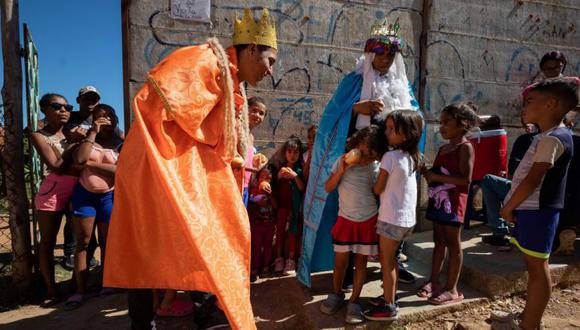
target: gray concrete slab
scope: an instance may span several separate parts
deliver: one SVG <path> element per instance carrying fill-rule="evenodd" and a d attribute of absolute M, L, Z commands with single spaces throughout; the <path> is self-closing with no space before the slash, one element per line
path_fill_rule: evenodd
<path fill-rule="evenodd" d="M 272 277 L 258 280 L 251 288 L 253 306 L 259 329 L 383 329 L 390 324 L 386 322 L 366 322 L 357 326 L 349 326 L 344 322 L 345 312 L 345 306 L 334 316 L 323 315 L 319 310 L 320 305 L 330 291 L 332 283 L 332 272 L 324 272 L 313 275 L 313 284 L 311 290 L 299 283 L 294 276 L 278 277 Z M 416 296 L 416 284 L 408 284 L 400 283 L 398 292 L 401 296 L 400 305 L 399 319 L 394 325 L 435 316 L 450 311 L 460 310 L 468 304 L 472 305 L 488 301 L 481 294 L 466 287 L 463 292 L 466 298 L 463 302 L 444 306 L 432 306 L 426 300 Z M 368 266 L 367 282 L 364 286 L 360 301 L 364 308 L 370 298 L 382 295 L 380 265 L 376 262 L 370 262 Z M 417 276 L 417 283 L 421 283 L 428 274 L 427 265 L 416 261 L 411 261 L 407 268 Z M 347 300 L 351 294 L 346 294 Z"/>
<path fill-rule="evenodd" d="M 462 273 L 460 280 L 465 283 L 488 296 L 508 295 L 526 290 L 527 276 L 522 253 L 516 248 L 509 252 L 501 252 L 498 248 L 482 243 L 480 235 L 489 233 L 488 227 L 480 225 L 462 232 L 462 237 L 464 256 L 464 261 Z M 580 252 L 577 248 L 574 256 L 554 256 L 550 258 L 550 266 L 552 278 L 554 285 L 567 285 L 580 282 Z M 411 257 L 424 263 L 429 263 L 434 245 L 432 239 L 432 231 L 414 234 L 408 241 L 408 252 Z"/>

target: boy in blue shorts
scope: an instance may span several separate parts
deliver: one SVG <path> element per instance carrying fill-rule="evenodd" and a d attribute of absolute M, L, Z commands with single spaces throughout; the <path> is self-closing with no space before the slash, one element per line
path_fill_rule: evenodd
<path fill-rule="evenodd" d="M 569 164 L 573 154 L 572 132 L 561 123 L 567 112 L 578 105 L 578 87 L 575 82 L 563 79 L 555 79 L 542 82 L 532 88 L 525 101 L 522 116 L 525 123 L 537 124 L 540 132 L 534 139 L 514 174 L 511 190 L 506 197 L 501 214 L 502 218 L 516 224 L 511 242 L 523 252 L 526 266 L 529 275 L 525 308 L 521 314 L 492 313 L 491 318 L 505 329 L 539 329 L 542 316 L 551 295 L 551 281 L 548 261 L 559 219 L 559 214 L 564 205 L 565 185 Z"/>

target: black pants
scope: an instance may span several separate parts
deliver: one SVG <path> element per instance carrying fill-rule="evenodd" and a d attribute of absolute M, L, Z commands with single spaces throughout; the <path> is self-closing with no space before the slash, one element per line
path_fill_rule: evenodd
<path fill-rule="evenodd" d="M 152 289 L 129 289 L 127 294 L 128 296 L 128 308 L 131 321 L 131 330 L 149 330 L 153 329 L 154 312 L 153 309 L 153 294 Z"/>

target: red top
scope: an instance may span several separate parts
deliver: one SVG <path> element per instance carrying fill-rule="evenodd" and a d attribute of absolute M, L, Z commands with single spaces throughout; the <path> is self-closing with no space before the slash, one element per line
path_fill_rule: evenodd
<path fill-rule="evenodd" d="M 443 154 L 439 151 L 433 163 L 433 167 L 443 167 L 449 171 L 450 175 L 456 175 L 460 174 L 460 146 L 465 143 L 469 143 L 470 142 L 465 142 L 458 145 L 455 149 L 450 152 Z M 450 191 L 450 198 L 452 211 L 457 215 L 459 222 L 463 223 L 466 209 L 468 193 L 468 185 L 458 185 Z"/>

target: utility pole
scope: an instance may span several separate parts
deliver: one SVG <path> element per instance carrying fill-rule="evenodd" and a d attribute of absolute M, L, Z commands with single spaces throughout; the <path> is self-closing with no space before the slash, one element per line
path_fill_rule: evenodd
<path fill-rule="evenodd" d="M 19 21 L 19 11 L 18 0 L 0 0 L 2 44 L 2 52 L 4 64 L 4 85 L 1 90 L 4 104 L 4 135 L 5 147 L 3 151 L 4 168 L 6 181 L 7 198 L 9 203 L 9 222 L 11 237 L 13 257 L 12 264 L 12 277 L 15 289 L 25 291 L 30 288 L 32 281 L 32 268 L 30 226 L 28 206 L 28 199 L 26 194 L 24 174 L 23 135 L 22 88 L 22 72 Z"/>

